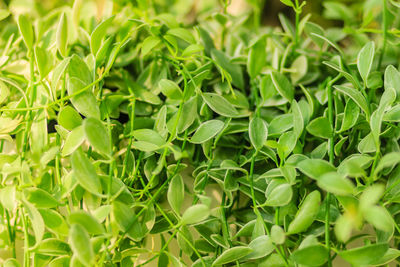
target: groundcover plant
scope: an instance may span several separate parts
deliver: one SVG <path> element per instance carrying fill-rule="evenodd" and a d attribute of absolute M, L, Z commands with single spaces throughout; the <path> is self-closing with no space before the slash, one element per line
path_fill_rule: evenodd
<path fill-rule="evenodd" d="M 282 0 L 287 16 L 279 14 L 279 27 L 262 24 L 263 12 L 273 1 L 175 1 L 171 0 L 147 1 L 21 1 L 1 1 L 0 21 L 0 257 L 5 266 L 341 266 L 395 266 L 399 255 L 400 167 L 400 96 L 399 49 L 400 3 L 394 0 L 340 1 L 314 1 Z M 321 11 L 306 11 L 317 3 Z M 233 5 L 241 12 L 233 16 Z"/>

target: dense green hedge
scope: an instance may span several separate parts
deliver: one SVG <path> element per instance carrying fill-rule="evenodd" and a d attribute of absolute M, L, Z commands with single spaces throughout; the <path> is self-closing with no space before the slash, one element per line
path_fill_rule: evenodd
<path fill-rule="evenodd" d="M 313 13 L 307 14 L 307 3 L 296 0 L 281 0 L 293 19 L 277 14 L 282 27 L 263 26 L 263 10 L 268 10 L 269 1 L 145 1 L 76 1 L 66 4 L 61 1 L 5 1 L 0 8 L 0 257 L 6 266 L 223 266 L 364 266 L 385 265 L 400 256 L 398 216 L 400 209 L 400 129 L 399 19 L 400 3 L 394 0 L 373 0 L 352 2 L 324 1 L 322 15 L 329 25 L 341 26 L 324 29 L 313 21 Z"/>

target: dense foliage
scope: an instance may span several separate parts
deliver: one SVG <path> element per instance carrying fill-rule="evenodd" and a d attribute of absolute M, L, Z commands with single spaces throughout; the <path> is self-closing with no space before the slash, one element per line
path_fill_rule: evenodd
<path fill-rule="evenodd" d="M 345 3 L 324 0 L 322 16 L 327 24 L 336 26 L 325 29 L 314 22 L 312 14 L 305 14 L 306 2 L 295 0 L 281 0 L 293 18 L 279 14 L 281 27 L 264 26 L 261 22 L 264 1 L 160 1 L 75 1 L 67 5 L 54 1 L 6 1 L 0 10 L 0 257 L 6 266 L 202 266 L 372 266 L 394 263 L 399 255 L 400 167 L 400 128 L 399 17 L 400 4 L 394 0 L 370 0 Z M 238 14 L 232 15 L 229 5 L 239 4 Z"/>

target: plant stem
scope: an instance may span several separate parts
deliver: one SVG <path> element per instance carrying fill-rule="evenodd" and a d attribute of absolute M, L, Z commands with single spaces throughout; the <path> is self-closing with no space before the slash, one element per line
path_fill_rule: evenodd
<path fill-rule="evenodd" d="M 264 226 L 264 228 L 268 236 L 270 236 L 270 232 L 259 210 L 258 211 L 258 206 L 256 202 L 255 194 L 254 189 L 254 171 L 255 159 L 258 153 L 257 149 L 256 152 L 252 155 L 249 175 L 248 176 L 248 180 L 250 185 L 251 195 L 253 205 L 253 209 L 256 216 L 261 218 L 263 222 Z M 285 263 L 286 266 L 289 266 L 287 260 L 280 249 L 277 247 L 275 243 L 273 243 L 274 248 L 275 250 Z"/>
<path fill-rule="evenodd" d="M 24 267 L 29 267 L 30 265 L 30 258 L 29 245 L 29 241 L 28 226 L 26 221 L 24 211 L 23 213 L 23 209 L 21 206 L 21 217 L 23 226 L 24 238 Z"/>
<path fill-rule="evenodd" d="M 334 165 L 334 137 L 335 129 L 333 113 L 333 101 L 332 82 L 336 81 L 337 80 L 333 80 L 328 82 L 327 86 L 328 104 L 328 118 L 329 122 L 332 126 L 333 131 L 328 141 L 329 143 L 329 162 Z M 325 241 L 328 252 L 328 267 L 332 266 L 332 263 L 330 253 L 331 246 L 330 245 L 330 208 L 331 196 L 329 192 L 328 192 L 326 196 L 325 211 Z"/>
<path fill-rule="evenodd" d="M 379 57 L 378 66 L 378 70 L 380 70 L 382 63 L 384 54 L 386 49 L 387 39 L 388 30 L 387 17 L 387 0 L 382 0 L 383 4 L 382 13 L 382 18 L 383 44 L 381 53 Z"/>

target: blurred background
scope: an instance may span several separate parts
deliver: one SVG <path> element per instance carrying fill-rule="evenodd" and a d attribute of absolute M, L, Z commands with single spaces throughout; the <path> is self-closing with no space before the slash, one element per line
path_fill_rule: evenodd
<path fill-rule="evenodd" d="M 145 2 L 153 7 L 159 13 L 166 12 L 175 14 L 179 18 L 188 23 L 193 23 L 198 19 L 211 13 L 223 8 L 226 1 L 229 4 L 228 13 L 235 15 L 239 15 L 250 12 L 257 8 L 261 14 L 261 24 L 275 26 L 279 25 L 278 13 L 282 13 L 293 20 L 294 16 L 293 9 L 283 4 L 278 0 L 75 0 L 0 0 L 0 9 L 7 9 L 14 14 L 26 13 L 34 17 L 43 16 L 53 10 L 66 5 L 73 6 L 74 2 L 81 2 L 82 6 L 85 12 L 94 13 L 100 18 L 127 6 L 139 7 Z M 307 14 L 312 13 L 312 20 L 322 26 L 331 26 L 336 22 L 327 19 L 325 7 L 328 1 L 320 0 L 308 0 L 303 10 L 303 14 Z M 366 5 L 369 3 L 377 2 L 377 0 L 339 0 L 335 3 L 340 3 L 349 6 Z"/>

